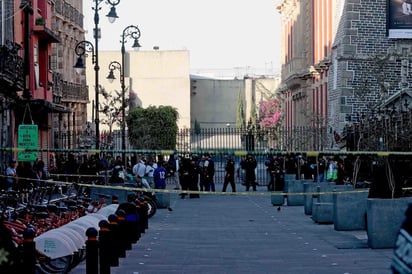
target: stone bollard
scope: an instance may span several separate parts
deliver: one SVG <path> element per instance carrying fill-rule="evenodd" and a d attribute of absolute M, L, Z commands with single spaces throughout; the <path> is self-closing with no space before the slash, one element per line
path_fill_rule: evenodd
<path fill-rule="evenodd" d="M 135 202 L 131 202 L 134 208 L 134 216 L 132 216 L 132 220 L 131 229 L 130 233 L 132 238 L 132 243 L 137 243 L 137 242 L 140 238 L 139 227 L 139 223 L 140 219 L 137 206 Z"/>
<path fill-rule="evenodd" d="M 141 213 L 140 216 L 142 220 L 142 233 L 145 233 L 146 229 L 148 229 L 148 207 L 147 203 L 144 198 L 139 198 L 141 210 L 140 213 Z"/>
<path fill-rule="evenodd" d="M 109 229 L 109 225 L 108 221 L 104 220 L 101 220 L 98 225 L 99 225 L 100 230 L 99 231 L 99 258 L 100 274 L 110 274 L 110 253 L 112 249 L 112 243 L 111 234 Z"/>
<path fill-rule="evenodd" d="M 144 228 L 143 219 L 143 215 L 142 211 L 143 209 L 141 203 L 137 198 L 135 201 L 135 204 L 137 212 L 138 218 L 136 235 L 138 238 L 139 240 L 141 237 L 141 233 L 143 233 Z"/>
<path fill-rule="evenodd" d="M 120 237 L 119 232 L 118 219 L 116 215 L 112 214 L 108 216 L 109 226 L 110 231 L 112 235 L 113 244 L 112 248 L 111 248 L 113 252 L 111 253 L 110 260 L 110 266 L 119 266 L 119 264 L 120 250 L 121 250 L 119 238 Z"/>
<path fill-rule="evenodd" d="M 127 238 L 130 235 L 127 235 L 126 226 L 125 214 L 124 210 L 119 210 L 115 213 L 117 214 L 119 229 L 119 234 L 120 252 L 120 256 L 121 258 L 125 258 L 126 256 L 126 251 L 128 247 Z"/>
<path fill-rule="evenodd" d="M 35 236 L 35 232 L 33 228 L 29 227 L 24 230 L 23 235 L 24 239 L 23 244 L 23 264 L 22 269 L 24 273 L 31 274 L 35 274 L 36 272 L 36 257 L 35 259 L 36 249 L 34 240 Z"/>
<path fill-rule="evenodd" d="M 92 227 L 87 229 L 86 234 L 87 238 L 86 243 L 86 274 L 98 274 L 98 243 L 97 239 L 98 231 L 94 228 Z"/>
<path fill-rule="evenodd" d="M 132 248 L 132 243 L 136 243 L 137 241 L 135 231 L 135 229 L 137 221 L 137 216 L 135 203 L 129 202 L 127 203 L 122 204 L 118 207 L 120 207 L 125 210 L 126 232 L 129 237 L 127 239 L 127 250 L 133 249 Z"/>

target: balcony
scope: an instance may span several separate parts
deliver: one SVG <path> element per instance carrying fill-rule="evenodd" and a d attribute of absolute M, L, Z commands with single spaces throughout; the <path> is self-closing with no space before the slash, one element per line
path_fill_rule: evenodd
<path fill-rule="evenodd" d="M 80 102 L 87 103 L 89 99 L 88 90 L 88 86 L 83 85 L 74 83 L 68 81 L 64 81 L 61 73 L 53 72 L 53 103 L 59 104 L 62 102 Z"/>
<path fill-rule="evenodd" d="M 88 93 L 88 86 L 78 84 L 69 82 L 67 81 L 63 81 L 62 92 L 62 100 L 64 101 L 79 102 L 88 102 L 89 98 Z"/>
<path fill-rule="evenodd" d="M 77 10 L 67 2 L 63 0 L 56 0 L 54 7 L 54 11 L 58 14 L 63 17 L 70 22 L 74 23 L 83 28 L 83 14 Z"/>
<path fill-rule="evenodd" d="M 0 87 L 3 93 L 9 93 L 5 95 L 13 97 L 15 96 L 14 92 L 24 89 L 24 72 L 23 59 L 18 55 L 18 51 L 22 48 L 18 44 L 8 41 L 5 45 L 0 46 Z"/>

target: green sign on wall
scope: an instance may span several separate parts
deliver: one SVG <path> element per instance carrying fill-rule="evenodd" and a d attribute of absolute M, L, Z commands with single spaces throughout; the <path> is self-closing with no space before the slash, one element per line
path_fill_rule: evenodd
<path fill-rule="evenodd" d="M 21 124 L 18 128 L 18 149 L 29 150 L 37 150 L 38 148 L 38 127 L 37 125 L 25 124 Z M 36 160 L 37 156 L 37 151 L 30 151 L 28 152 L 19 152 L 18 155 L 18 161 L 23 162 L 33 161 Z"/>

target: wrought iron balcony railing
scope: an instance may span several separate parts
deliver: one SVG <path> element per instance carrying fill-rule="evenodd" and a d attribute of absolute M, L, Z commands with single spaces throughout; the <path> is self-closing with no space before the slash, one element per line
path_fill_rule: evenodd
<path fill-rule="evenodd" d="M 70 82 L 63 80 L 61 73 L 53 72 L 53 102 L 59 104 L 63 101 L 68 102 L 80 102 L 78 101 L 87 102 L 89 99 L 88 90 L 88 86 L 83 85 Z"/>
<path fill-rule="evenodd" d="M 18 51 L 22 48 L 17 44 L 9 41 L 4 45 L 0 46 L 0 85 L 4 91 L 14 92 L 19 90 L 23 90 L 24 86 L 24 79 L 23 58 L 19 56 Z"/>
<path fill-rule="evenodd" d="M 81 27 L 83 28 L 83 14 L 67 2 L 63 0 L 56 0 L 54 8 L 55 12 L 59 14 L 64 17 L 70 21 L 75 23 Z"/>

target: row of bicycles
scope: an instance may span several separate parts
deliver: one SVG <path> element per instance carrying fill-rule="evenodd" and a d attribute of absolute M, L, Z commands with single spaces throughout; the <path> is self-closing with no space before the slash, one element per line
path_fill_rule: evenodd
<path fill-rule="evenodd" d="M 57 183 L 50 181 L 46 186 L 34 188 L 27 190 L 12 191 L 0 190 L 0 273 L 10 273 L 18 270 L 22 259 L 22 251 L 25 230 L 30 227 L 35 232 L 36 252 L 36 268 L 38 273 L 66 273 L 80 262 L 85 259 L 85 232 L 87 228 L 93 226 L 98 230 L 98 221 L 108 217 L 108 214 L 113 213 L 114 208 L 110 206 L 114 197 L 107 193 L 102 193 L 101 188 L 95 188 L 91 185 L 72 183 Z M 134 186 L 128 185 L 127 192 L 130 197 L 130 187 L 137 187 L 132 193 L 146 204 L 148 219 L 156 213 L 157 208 L 155 195 L 148 189 L 140 189 L 138 185 Z M 70 254 L 63 256 L 50 253 L 59 248 L 50 238 L 50 234 L 60 241 L 65 241 L 70 248 Z"/>

